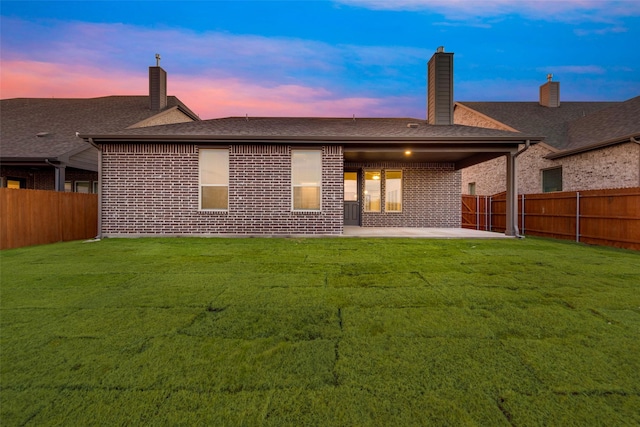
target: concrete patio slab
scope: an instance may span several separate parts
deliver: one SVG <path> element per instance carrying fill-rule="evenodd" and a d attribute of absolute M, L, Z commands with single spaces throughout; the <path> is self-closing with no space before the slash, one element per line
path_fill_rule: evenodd
<path fill-rule="evenodd" d="M 452 239 L 493 239 L 514 238 L 511 236 L 507 236 L 503 233 L 490 232 L 470 229 L 456 228 L 421 228 L 399 227 L 370 227 L 344 226 L 343 236 L 348 237 L 388 237 L 423 238 Z"/>

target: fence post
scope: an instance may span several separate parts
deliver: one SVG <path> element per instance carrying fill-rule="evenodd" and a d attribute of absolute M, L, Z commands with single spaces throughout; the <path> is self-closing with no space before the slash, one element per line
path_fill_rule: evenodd
<path fill-rule="evenodd" d="M 488 219 L 488 211 L 487 200 L 487 196 L 484 196 L 485 209 L 484 210 L 484 231 L 488 231 L 489 230 Z"/>
<path fill-rule="evenodd" d="M 580 242 L 580 193 L 576 191 L 576 242 Z"/>
<path fill-rule="evenodd" d="M 522 194 L 522 205 L 521 209 L 522 227 L 521 234 L 524 235 L 525 233 L 525 194 Z"/>
<path fill-rule="evenodd" d="M 489 230 L 487 231 L 492 231 L 492 196 L 489 196 L 488 210 L 489 214 L 488 213 L 489 219 Z"/>
<path fill-rule="evenodd" d="M 476 229 L 479 230 L 480 222 L 479 223 L 480 213 L 480 208 L 479 199 L 479 195 L 476 195 Z"/>

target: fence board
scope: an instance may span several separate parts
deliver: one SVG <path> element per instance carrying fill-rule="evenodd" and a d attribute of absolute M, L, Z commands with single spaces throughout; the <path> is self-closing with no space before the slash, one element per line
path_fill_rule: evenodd
<path fill-rule="evenodd" d="M 480 196 L 462 195 L 462 228 L 471 228 L 486 231 L 489 229 L 489 213 L 488 206 L 490 199 L 488 196 Z"/>
<path fill-rule="evenodd" d="M 640 187 L 634 188 L 520 195 L 518 199 L 518 224 L 521 234 L 564 239 L 571 239 L 590 244 L 605 245 L 640 250 Z M 501 193 L 489 198 L 488 207 L 479 203 L 473 204 L 469 201 L 478 196 L 463 196 L 463 228 L 476 228 L 484 226 L 478 223 L 477 218 L 488 214 L 489 231 L 504 232 L 506 224 L 506 193 Z M 471 207 L 483 210 L 481 214 L 472 211 Z"/>
<path fill-rule="evenodd" d="M 87 194 L 56 192 L 52 191 L 0 188 L 0 249 L 14 248 L 32 245 L 93 238 L 97 235 L 98 211 L 98 197 L 94 194 Z"/>

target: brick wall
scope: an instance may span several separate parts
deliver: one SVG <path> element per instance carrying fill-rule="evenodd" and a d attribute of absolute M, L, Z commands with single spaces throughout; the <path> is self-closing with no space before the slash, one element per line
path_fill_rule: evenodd
<path fill-rule="evenodd" d="M 469 194 L 468 188 L 470 183 L 475 183 L 476 191 L 476 195 L 492 195 L 506 191 L 506 156 L 501 157 L 466 168 L 462 170 L 462 194 Z M 543 158 L 548 154 L 552 152 L 550 148 L 542 143 L 531 147 L 517 158 L 518 194 L 524 194 L 539 193 L 542 191 L 541 174 L 540 170 L 558 166 L 556 162 Z M 525 147 L 521 144 L 520 149 Z"/>
<path fill-rule="evenodd" d="M 509 127 L 465 107 L 457 104 L 454 108 L 454 124 L 458 124 L 477 127 L 505 130 L 514 130 Z"/>
<path fill-rule="evenodd" d="M 569 191 L 620 188 L 627 188 L 640 186 L 640 144 L 627 143 L 587 152 L 568 157 L 555 160 L 563 165 L 563 191 Z"/>
<path fill-rule="evenodd" d="M 544 143 L 536 144 L 517 158 L 518 194 L 530 194 L 542 192 L 542 170 L 562 166 L 563 170 L 563 191 L 572 191 L 634 187 L 640 185 L 640 145 L 629 142 L 554 160 L 544 159 L 545 156 L 556 151 Z M 475 183 L 476 195 L 491 195 L 506 191 L 506 161 L 505 156 L 462 169 L 461 189 L 463 194 L 468 194 L 469 183 Z M 465 107 L 456 106 L 454 114 L 454 123 L 479 127 L 509 130 L 509 129 Z"/>
<path fill-rule="evenodd" d="M 364 170 L 383 170 L 381 185 L 382 208 L 381 212 L 364 212 L 364 205 L 361 209 L 362 227 L 432 227 L 457 228 L 461 226 L 460 182 L 461 176 L 460 172 L 455 170 L 453 164 L 445 163 L 399 163 L 391 162 L 369 163 L 360 163 L 346 162 L 345 169 L 362 169 L 361 180 L 361 185 L 364 186 Z M 384 212 L 385 196 L 385 188 L 384 171 L 386 170 L 403 170 L 403 203 L 402 212 Z"/>
<path fill-rule="evenodd" d="M 114 144 L 103 146 L 103 164 L 102 231 L 105 236 L 166 234 L 170 235 L 197 234 L 201 235 L 238 234 L 278 235 L 287 234 L 341 234 L 343 225 L 343 203 L 342 148 L 338 146 L 322 146 L 323 167 L 322 206 L 321 212 L 291 212 L 291 147 L 286 145 L 256 146 L 233 145 L 229 149 L 229 209 L 225 212 L 198 211 L 198 148 L 194 145 L 170 144 Z"/>
<path fill-rule="evenodd" d="M 562 166 L 563 170 L 563 191 L 579 191 L 601 189 L 636 187 L 640 185 L 640 145 L 633 143 L 628 143 L 608 147 L 553 160 L 543 158 L 554 151 L 544 144 L 537 144 L 519 156 L 517 162 L 518 194 L 533 194 L 542 192 L 542 170 L 550 168 Z M 468 194 L 468 183 L 476 182 L 476 195 L 491 195 L 506 191 L 506 164 L 504 156 L 462 170 L 462 194 Z"/>

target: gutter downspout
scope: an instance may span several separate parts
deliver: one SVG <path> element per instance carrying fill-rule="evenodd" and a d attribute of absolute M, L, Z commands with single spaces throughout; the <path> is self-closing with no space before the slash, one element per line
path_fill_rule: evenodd
<path fill-rule="evenodd" d="M 96 235 L 95 240 L 102 240 L 102 155 L 103 153 L 101 147 L 96 144 L 93 140 L 93 138 L 87 138 L 86 141 L 90 143 L 94 147 L 98 150 L 98 222 L 97 226 L 98 230 Z"/>
<path fill-rule="evenodd" d="M 65 173 L 66 167 L 63 163 L 57 164 L 52 163 L 48 158 L 44 158 L 45 163 L 55 168 L 55 180 L 54 182 L 55 190 L 63 192 L 65 191 Z"/>
<path fill-rule="evenodd" d="M 513 187 L 514 199 L 513 203 L 515 207 L 513 210 L 514 220 L 513 224 L 514 228 L 514 236 L 517 238 L 525 238 L 520 233 L 518 226 L 517 217 L 518 217 L 517 212 L 518 203 L 517 202 L 518 194 L 517 183 L 518 179 L 517 178 L 516 161 L 517 157 L 522 154 L 530 148 L 531 142 L 530 140 L 525 140 L 525 147 L 516 153 L 512 156 L 513 160 L 513 173 L 514 177 L 513 182 Z"/>

